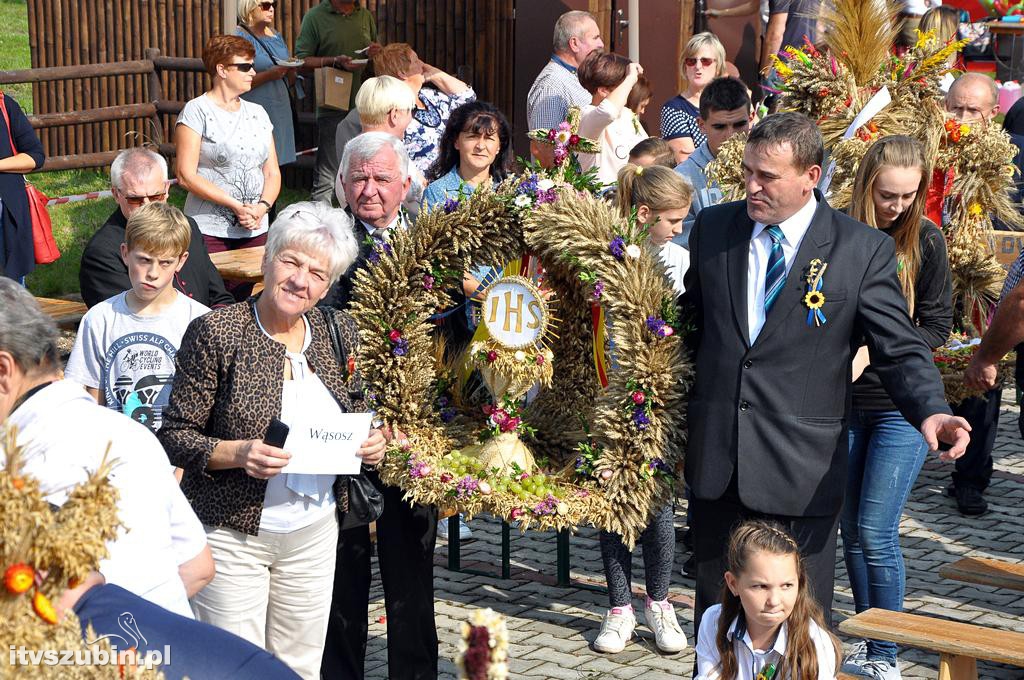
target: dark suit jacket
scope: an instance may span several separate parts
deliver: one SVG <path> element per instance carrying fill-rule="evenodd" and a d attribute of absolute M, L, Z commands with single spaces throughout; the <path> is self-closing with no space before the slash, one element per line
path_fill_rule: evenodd
<path fill-rule="evenodd" d="M 83 252 L 79 273 L 80 289 L 85 304 L 90 307 L 132 287 L 127 270 L 120 254 L 120 246 L 124 241 L 127 221 L 119 207 L 90 239 Z M 234 299 L 225 289 L 223 280 L 211 260 L 200 231 L 193 219 L 188 217 L 191 233 L 188 258 L 181 270 L 174 278 L 174 285 L 177 290 L 200 303 L 212 308 L 234 304 Z"/>
<path fill-rule="evenodd" d="M 818 206 L 782 290 L 752 347 L 748 343 L 746 288 L 750 238 L 754 224 L 743 200 L 708 208 L 700 212 L 689 240 L 691 260 L 682 312 L 695 314 L 696 382 L 689 404 L 689 444 L 685 465 L 686 479 L 697 498 L 714 501 L 723 495 L 735 470 L 741 502 L 754 511 L 787 516 L 826 516 L 838 512 L 843 500 L 847 453 L 846 415 L 851 401 L 851 358 L 863 339 L 869 346 L 875 367 L 894 402 L 915 428 L 930 414 L 950 412 L 931 353 L 913 327 L 897 279 L 893 239 L 830 208 L 820 196 Z M 825 325 L 818 327 L 807 323 L 808 309 L 803 301 L 808 264 L 817 257 L 828 264 L 823 280 Z"/>

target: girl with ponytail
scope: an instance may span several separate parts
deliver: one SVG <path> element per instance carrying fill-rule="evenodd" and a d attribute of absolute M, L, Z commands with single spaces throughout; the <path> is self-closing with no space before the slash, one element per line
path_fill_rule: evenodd
<path fill-rule="evenodd" d="M 810 593 L 805 571 L 796 540 L 778 523 L 750 519 L 733 530 L 728 548 L 728 565 L 720 603 L 709 608 L 702 618 L 696 650 L 697 662 L 696 680 L 834 680 L 839 662 L 840 642 L 829 632 L 821 611 Z"/>

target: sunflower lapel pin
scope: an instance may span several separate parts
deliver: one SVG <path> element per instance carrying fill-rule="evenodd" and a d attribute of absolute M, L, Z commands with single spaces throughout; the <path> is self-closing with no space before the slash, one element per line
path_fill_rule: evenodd
<path fill-rule="evenodd" d="M 807 291 L 803 299 L 804 303 L 808 308 L 807 326 L 823 326 L 827 321 L 822 309 L 826 298 L 822 291 L 823 283 L 823 276 L 828 264 L 820 259 L 815 259 L 810 262 L 807 277 Z"/>

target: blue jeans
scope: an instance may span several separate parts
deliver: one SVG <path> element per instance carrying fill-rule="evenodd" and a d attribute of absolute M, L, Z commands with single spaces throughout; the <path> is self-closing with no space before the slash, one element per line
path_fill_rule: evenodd
<path fill-rule="evenodd" d="M 862 411 L 854 409 L 851 414 L 849 432 L 849 466 L 844 507 L 841 517 L 844 556 L 858 613 L 873 607 L 901 612 L 905 593 L 905 566 L 899 543 L 899 526 L 902 510 L 923 464 L 928 448 L 921 434 L 904 419 L 898 411 Z M 868 658 L 896 662 L 897 647 L 895 643 L 869 640 L 867 650 Z"/>

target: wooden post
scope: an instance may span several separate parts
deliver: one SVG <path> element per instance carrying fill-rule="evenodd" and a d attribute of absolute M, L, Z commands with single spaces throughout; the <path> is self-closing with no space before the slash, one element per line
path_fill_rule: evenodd
<path fill-rule="evenodd" d="M 223 4 L 223 33 L 227 35 L 234 35 L 235 28 L 238 24 L 237 9 L 237 0 L 222 0 Z M 192 56 L 201 56 L 199 55 L 189 55 Z"/>
<path fill-rule="evenodd" d="M 943 653 L 940 656 L 938 680 L 978 680 L 977 665 L 976 659 L 964 656 Z"/>
<path fill-rule="evenodd" d="M 152 71 L 147 76 L 147 84 L 149 101 L 156 105 L 162 100 L 163 91 L 161 79 L 155 61 L 160 54 L 160 50 L 155 48 L 146 48 L 145 53 L 145 58 L 150 61 L 154 62 Z M 164 138 L 163 131 L 163 123 L 158 112 L 155 112 L 151 119 L 153 126 L 153 139 L 158 144 L 163 143 Z"/>

